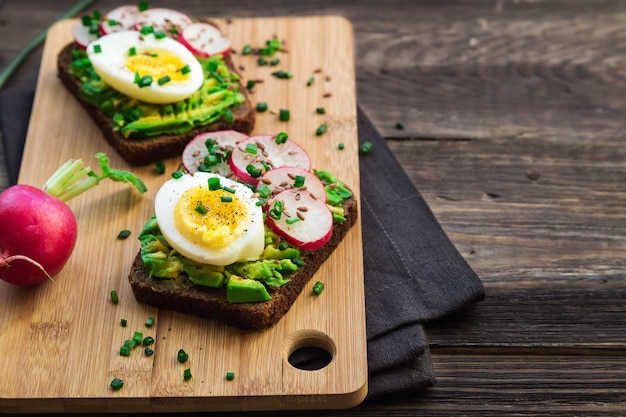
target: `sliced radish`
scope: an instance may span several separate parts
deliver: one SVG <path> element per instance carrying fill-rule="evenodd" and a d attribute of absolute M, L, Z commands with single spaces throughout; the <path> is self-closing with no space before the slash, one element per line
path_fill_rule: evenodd
<path fill-rule="evenodd" d="M 98 34 L 91 33 L 89 27 L 85 26 L 80 21 L 75 23 L 72 27 L 72 35 L 76 45 L 83 49 L 86 49 L 87 45 L 98 38 Z"/>
<path fill-rule="evenodd" d="M 184 28 L 188 25 L 192 23 L 192 19 L 187 15 L 177 10 L 165 8 L 155 8 L 151 9 L 148 9 L 139 13 L 135 20 L 135 29 L 140 31 L 144 27 L 149 26 L 153 27 L 154 31 L 162 31 L 168 36 L 177 39 Z"/>
<path fill-rule="evenodd" d="M 136 19 L 140 12 L 137 6 L 131 5 L 124 5 L 116 8 L 110 11 L 104 16 L 100 26 L 100 30 L 103 35 L 124 30 L 133 30 Z"/>
<path fill-rule="evenodd" d="M 249 137 L 242 133 L 232 130 L 225 130 L 223 131 L 207 132 L 199 134 L 190 141 L 185 148 L 182 154 L 182 163 L 189 173 L 193 173 L 199 170 L 217 173 L 225 177 L 232 177 L 232 172 L 227 158 L 230 154 L 238 142 L 245 140 Z M 210 138 L 219 149 L 219 152 L 211 151 L 206 144 Z M 212 162 L 205 161 L 205 157 L 209 157 L 210 154 L 217 158 L 218 162 L 214 166 Z"/>
<path fill-rule="evenodd" d="M 260 177 L 263 173 L 272 169 L 284 166 L 292 166 L 299 167 L 305 170 L 310 170 L 311 166 L 311 161 L 305 149 L 295 142 L 291 140 L 281 141 L 274 135 L 256 135 L 238 143 L 231 155 L 230 163 L 232 171 L 239 180 L 248 184 L 256 187 Z M 256 146 L 256 153 L 253 152 Z"/>
<path fill-rule="evenodd" d="M 326 204 L 306 191 L 286 190 L 279 193 L 267 204 L 267 225 L 291 244 L 303 250 L 315 250 L 327 243 L 332 234 L 333 219 L 331 211 Z"/>
<path fill-rule="evenodd" d="M 196 22 L 190 24 L 184 28 L 178 40 L 188 48 L 195 55 L 205 58 L 220 54 L 226 56 L 230 52 L 231 42 L 229 38 L 223 36 L 219 28 L 211 24 L 203 22 Z"/>
<path fill-rule="evenodd" d="M 312 172 L 298 167 L 290 167 L 286 166 L 269 170 L 263 174 L 258 183 L 258 188 L 265 184 L 269 189 L 271 194 L 274 195 L 287 189 L 295 189 L 301 191 L 307 191 L 326 203 L 326 194 L 325 187 L 321 180 Z"/>

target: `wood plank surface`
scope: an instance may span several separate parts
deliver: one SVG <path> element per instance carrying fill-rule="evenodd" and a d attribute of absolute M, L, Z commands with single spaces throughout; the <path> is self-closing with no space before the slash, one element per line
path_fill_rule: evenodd
<path fill-rule="evenodd" d="M 2 364 L 9 377 L 0 381 L 0 408 L 23 412 L 92 412 L 104 409 L 123 411 L 189 411 L 263 409 L 341 408 L 357 405 L 367 392 L 363 274 L 360 225 L 356 226 L 313 278 L 288 314 L 275 327 L 263 332 L 246 332 L 213 322 L 138 304 L 126 279 L 139 246 L 136 236 L 153 212 L 154 194 L 168 177 L 156 174 L 153 166 L 130 167 L 105 142 L 99 130 L 56 77 L 56 55 L 71 39 L 72 20 L 53 25 L 46 42 L 19 182 L 39 185 L 67 159 L 80 157 L 88 164 L 95 162 L 93 156 L 99 150 L 108 154 L 113 167 L 134 170 L 148 185 L 146 196 L 113 182 L 104 183 L 68 203 L 76 215 L 80 233 L 71 259 L 54 281 L 34 288 L 19 288 L 0 282 L 0 314 L 5 318 L 0 336 L 0 357 L 7 358 L 18 345 L 24 360 Z M 350 184 L 358 195 L 359 182 L 354 80 L 352 27 L 343 17 L 310 17 L 294 18 L 237 19 L 218 22 L 239 52 L 248 41 L 262 46 L 266 40 L 277 37 L 293 48 L 280 55 L 280 67 L 256 66 L 256 57 L 235 55 L 236 66 L 241 66 L 244 79 L 264 80 L 254 90 L 253 98 L 269 102 L 270 109 L 291 109 L 291 121 L 282 123 L 272 111 L 258 115 L 254 134 L 288 132 L 290 138 L 306 148 L 314 166 L 330 170 Z M 288 356 L 301 347 L 322 347 L 332 355 L 332 361 L 320 370 L 308 371 L 289 365 Z M 139 348 L 128 358 L 118 353 L 125 340 L 132 338 L 134 331 L 155 337 L 155 356 L 146 356 Z M 337 61 L 330 52 L 331 43 L 348 51 L 347 59 Z M 291 70 L 295 77 L 285 81 L 270 75 L 278 69 Z M 312 295 L 311 286 L 318 279 L 327 285 L 320 297 Z M 113 391 L 108 384 L 116 377 L 126 381 L 123 390 Z M 121 242 L 115 238 L 120 230 L 130 229 L 135 237 Z M 182 365 L 176 360 L 179 348 L 189 352 L 190 361 Z M 318 83 L 307 88 L 306 83 L 318 67 L 322 69 Z M 176 170 L 181 158 L 166 160 L 167 174 Z M 324 121 L 329 127 L 322 139 L 314 131 Z M 109 301 L 110 290 L 118 291 L 120 302 L 117 306 Z M 148 317 L 156 317 L 156 324 L 148 329 L 144 324 Z M 191 368 L 192 380 L 183 380 L 183 369 Z M 333 85 L 336 97 L 324 97 L 328 87 Z M 315 107 L 326 108 L 326 116 L 315 115 Z M 226 380 L 226 372 L 235 372 L 235 381 Z M 128 320 L 128 327 L 119 326 L 122 318 Z M 336 146 L 342 141 L 347 147 L 341 151 Z"/>
<path fill-rule="evenodd" d="M 626 414 L 626 386 L 624 382 L 626 267 L 623 254 L 626 237 L 623 209 L 626 205 L 623 138 L 626 130 L 624 68 L 626 2 L 610 0 L 548 0 L 300 1 L 264 0 L 262 8 L 256 0 L 185 1 L 184 9 L 194 14 L 236 17 L 326 14 L 346 16 L 353 24 L 355 35 L 357 101 L 381 133 L 461 253 L 485 283 L 488 298 L 464 312 L 426 326 L 433 356 L 437 386 L 367 403 L 349 411 L 233 413 L 238 416 L 425 416 L 616 416 Z M 13 40 L 0 43 L 0 65 L 7 62 L 27 41 L 75 2 L 71 0 L 2 3 L 0 38 Z M 30 88 L 41 56 L 35 53 L 8 86 L 15 88 Z M 104 10 L 123 2 L 102 0 L 96 6 Z M 154 0 L 151 5 L 167 5 L 165 1 Z"/>

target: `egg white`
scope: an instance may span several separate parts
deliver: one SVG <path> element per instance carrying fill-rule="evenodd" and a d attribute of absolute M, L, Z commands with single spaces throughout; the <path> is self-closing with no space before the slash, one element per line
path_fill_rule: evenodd
<path fill-rule="evenodd" d="M 187 48 L 177 41 L 168 37 L 158 38 L 153 34 L 145 35 L 133 30 L 127 30 L 108 34 L 90 43 L 87 47 L 87 54 L 97 74 L 111 87 L 128 96 L 149 103 L 169 103 L 179 101 L 189 97 L 202 86 L 204 75 L 201 65 L 195 57 Z M 170 81 L 160 86 L 155 78 L 151 85 L 146 87 L 140 87 L 135 81 L 135 73 L 126 66 L 126 62 L 130 48 L 135 48 L 137 54 L 153 51 L 164 51 L 176 56 L 188 66 L 190 70 L 186 79 L 178 81 Z"/>
<path fill-rule="evenodd" d="M 188 258 L 199 263 L 214 265 L 228 265 L 238 261 L 248 261 L 258 259 L 264 248 L 264 226 L 262 208 L 256 204 L 258 200 L 250 189 L 242 184 L 211 173 L 197 172 L 192 175 L 186 174 L 178 179 L 170 179 L 161 186 L 155 198 L 155 213 L 159 227 L 166 241 L 177 251 Z M 187 239 L 177 228 L 174 214 L 176 205 L 184 192 L 198 186 L 208 187 L 208 180 L 212 177 L 219 177 L 221 185 L 234 189 L 236 197 L 249 208 L 247 222 L 243 235 L 222 249 L 212 249 Z"/>

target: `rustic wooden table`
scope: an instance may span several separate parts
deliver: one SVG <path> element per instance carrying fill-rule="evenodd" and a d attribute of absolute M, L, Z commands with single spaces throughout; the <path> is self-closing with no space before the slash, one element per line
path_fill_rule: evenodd
<path fill-rule="evenodd" d="M 376 126 L 453 241 L 484 282 L 487 293 L 486 300 L 457 315 L 426 327 L 438 382 L 435 387 L 340 411 L 287 413 L 291 415 L 367 416 L 452 415 L 622 415 L 626 414 L 626 149 L 623 142 L 626 131 L 626 2 L 603 0 L 354 1 L 280 1 L 196 0 L 175 5 L 193 15 L 233 17 L 329 14 L 345 16 L 353 22 L 356 48 L 356 77 L 358 102 Z M 74 4 L 74 0 L 52 1 L 21 0 L 0 2 L 0 68 L 4 66 L 27 42 Z M 28 87 L 36 78 L 41 49 L 36 50 L 7 86 Z M 124 1 L 97 1 L 94 6 L 104 11 Z M 0 158 L 0 190 L 7 186 L 4 159 Z M 152 1 L 151 5 L 166 5 L 166 1 Z"/>

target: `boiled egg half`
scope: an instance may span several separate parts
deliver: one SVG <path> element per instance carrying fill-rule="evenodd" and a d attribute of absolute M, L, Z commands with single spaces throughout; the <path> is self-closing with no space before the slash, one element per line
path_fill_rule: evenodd
<path fill-rule="evenodd" d="M 204 172 L 197 172 L 192 175 L 186 174 L 177 179 L 172 178 L 164 183 L 157 193 L 155 200 L 155 212 L 158 225 L 164 237 L 172 247 L 187 258 L 200 263 L 214 265 L 226 265 L 239 261 L 249 261 L 258 259 L 264 248 L 264 226 L 262 208 L 257 204 L 258 199 L 247 186 L 218 175 Z"/>
<path fill-rule="evenodd" d="M 90 43 L 87 47 L 87 53 L 95 71 L 109 86 L 130 97 L 149 103 L 169 103 L 179 101 L 189 97 L 202 86 L 204 75 L 201 65 L 191 52 L 183 45 L 177 41 L 168 37 L 155 35 L 154 33 L 144 34 L 138 31 L 129 30 L 107 34 Z"/>

